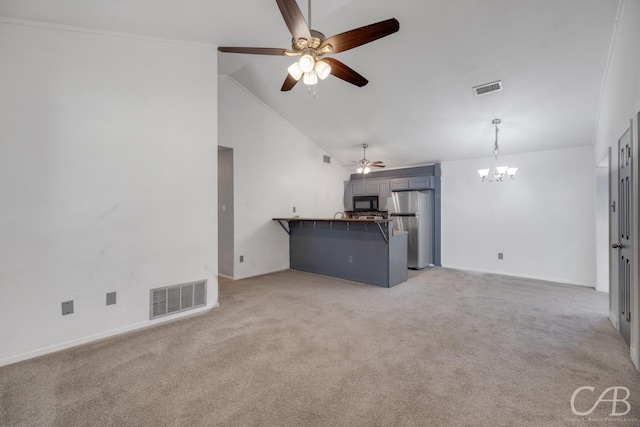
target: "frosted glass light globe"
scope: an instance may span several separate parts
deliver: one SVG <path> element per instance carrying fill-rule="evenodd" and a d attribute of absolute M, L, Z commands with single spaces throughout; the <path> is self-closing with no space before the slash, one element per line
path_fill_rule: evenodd
<path fill-rule="evenodd" d="M 315 61 L 313 57 L 309 54 L 306 54 L 301 57 L 299 61 L 299 65 L 302 71 L 306 73 L 307 73 L 313 70 L 315 65 Z"/>

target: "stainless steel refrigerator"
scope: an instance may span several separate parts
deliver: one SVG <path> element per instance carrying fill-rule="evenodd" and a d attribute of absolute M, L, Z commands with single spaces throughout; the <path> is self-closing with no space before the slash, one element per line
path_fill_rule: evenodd
<path fill-rule="evenodd" d="M 401 192 L 393 192 L 391 197 L 387 198 L 387 207 L 389 214 L 389 218 L 393 220 L 393 226 L 395 230 L 408 232 L 408 267 L 414 269 L 421 269 L 433 264 L 432 242 L 433 236 L 433 191 L 405 191 Z"/>

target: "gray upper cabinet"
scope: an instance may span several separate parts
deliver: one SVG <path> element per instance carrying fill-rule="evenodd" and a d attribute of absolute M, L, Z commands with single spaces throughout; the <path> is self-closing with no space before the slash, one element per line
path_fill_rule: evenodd
<path fill-rule="evenodd" d="M 366 188 L 364 180 L 363 182 L 353 182 L 352 185 L 352 193 L 354 196 L 361 195 L 366 195 Z"/>
<path fill-rule="evenodd" d="M 379 207 L 382 211 L 387 209 L 387 198 L 391 195 L 390 184 L 389 180 L 381 180 L 380 182 L 379 203 Z"/>
<path fill-rule="evenodd" d="M 368 181 L 359 181 L 351 182 L 352 194 L 353 196 L 366 195 L 378 195 L 380 192 L 380 182 L 377 180 L 370 180 L 372 181 L 366 180 Z"/>
<path fill-rule="evenodd" d="M 379 195 L 380 191 L 380 182 L 376 180 L 377 181 L 367 181 L 365 184 L 366 195 Z"/>
<path fill-rule="evenodd" d="M 395 178 L 390 180 L 390 185 L 391 191 L 423 190 L 434 189 L 435 187 L 435 181 L 433 176 L 417 176 L 419 177 L 403 178 Z"/>
<path fill-rule="evenodd" d="M 353 210 L 353 196 L 368 195 L 379 195 L 379 208 L 385 211 L 387 199 L 393 191 L 426 190 L 435 188 L 435 176 L 415 176 L 413 177 L 403 178 L 354 180 L 345 182 L 345 210 Z"/>
<path fill-rule="evenodd" d="M 403 191 L 408 190 L 410 189 L 409 184 L 409 179 L 407 178 L 396 178 L 390 180 L 390 190 L 393 191 Z"/>
<path fill-rule="evenodd" d="M 353 210 L 353 198 L 352 183 L 346 180 L 345 185 L 344 198 L 344 202 L 345 210 L 348 211 Z"/>
<path fill-rule="evenodd" d="M 433 176 L 423 176 L 421 177 L 409 178 L 409 189 L 414 190 L 418 190 L 435 189 L 435 180 Z"/>

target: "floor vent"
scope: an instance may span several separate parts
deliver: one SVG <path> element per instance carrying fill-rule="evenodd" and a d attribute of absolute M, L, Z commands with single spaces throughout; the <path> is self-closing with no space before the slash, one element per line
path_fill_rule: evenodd
<path fill-rule="evenodd" d="M 189 310 L 206 305 L 206 280 L 198 281 L 161 288 L 152 289 L 150 292 L 150 319 L 153 319 Z"/>
<path fill-rule="evenodd" d="M 474 87 L 473 89 L 476 96 L 480 96 L 489 93 L 497 91 L 501 91 L 503 89 L 501 81 L 494 81 L 496 82 L 489 83 Z"/>

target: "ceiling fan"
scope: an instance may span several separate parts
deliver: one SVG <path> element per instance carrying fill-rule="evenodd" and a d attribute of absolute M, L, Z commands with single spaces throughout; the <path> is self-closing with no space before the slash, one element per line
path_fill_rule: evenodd
<path fill-rule="evenodd" d="M 371 161 L 366 158 L 366 149 L 368 148 L 368 144 L 362 144 L 363 150 L 364 151 L 363 155 L 363 159 L 356 161 L 351 161 L 358 166 L 357 173 L 366 174 L 371 173 L 371 167 L 375 167 L 384 168 L 385 166 L 382 161 Z"/>
<path fill-rule="evenodd" d="M 304 83 L 310 86 L 315 85 L 319 79 L 326 79 L 330 74 L 356 86 L 361 87 L 367 84 L 368 80 L 338 60 L 323 55 L 342 52 L 376 40 L 399 31 L 399 22 L 394 18 L 355 29 L 327 38 L 322 33 L 309 28 L 295 0 L 275 0 L 278 6 L 286 24 L 293 37 L 291 50 L 276 48 L 237 47 L 218 47 L 219 52 L 284 56 L 300 56 L 300 60 L 289 67 L 287 76 L 280 91 L 290 91 L 302 77 Z"/>

